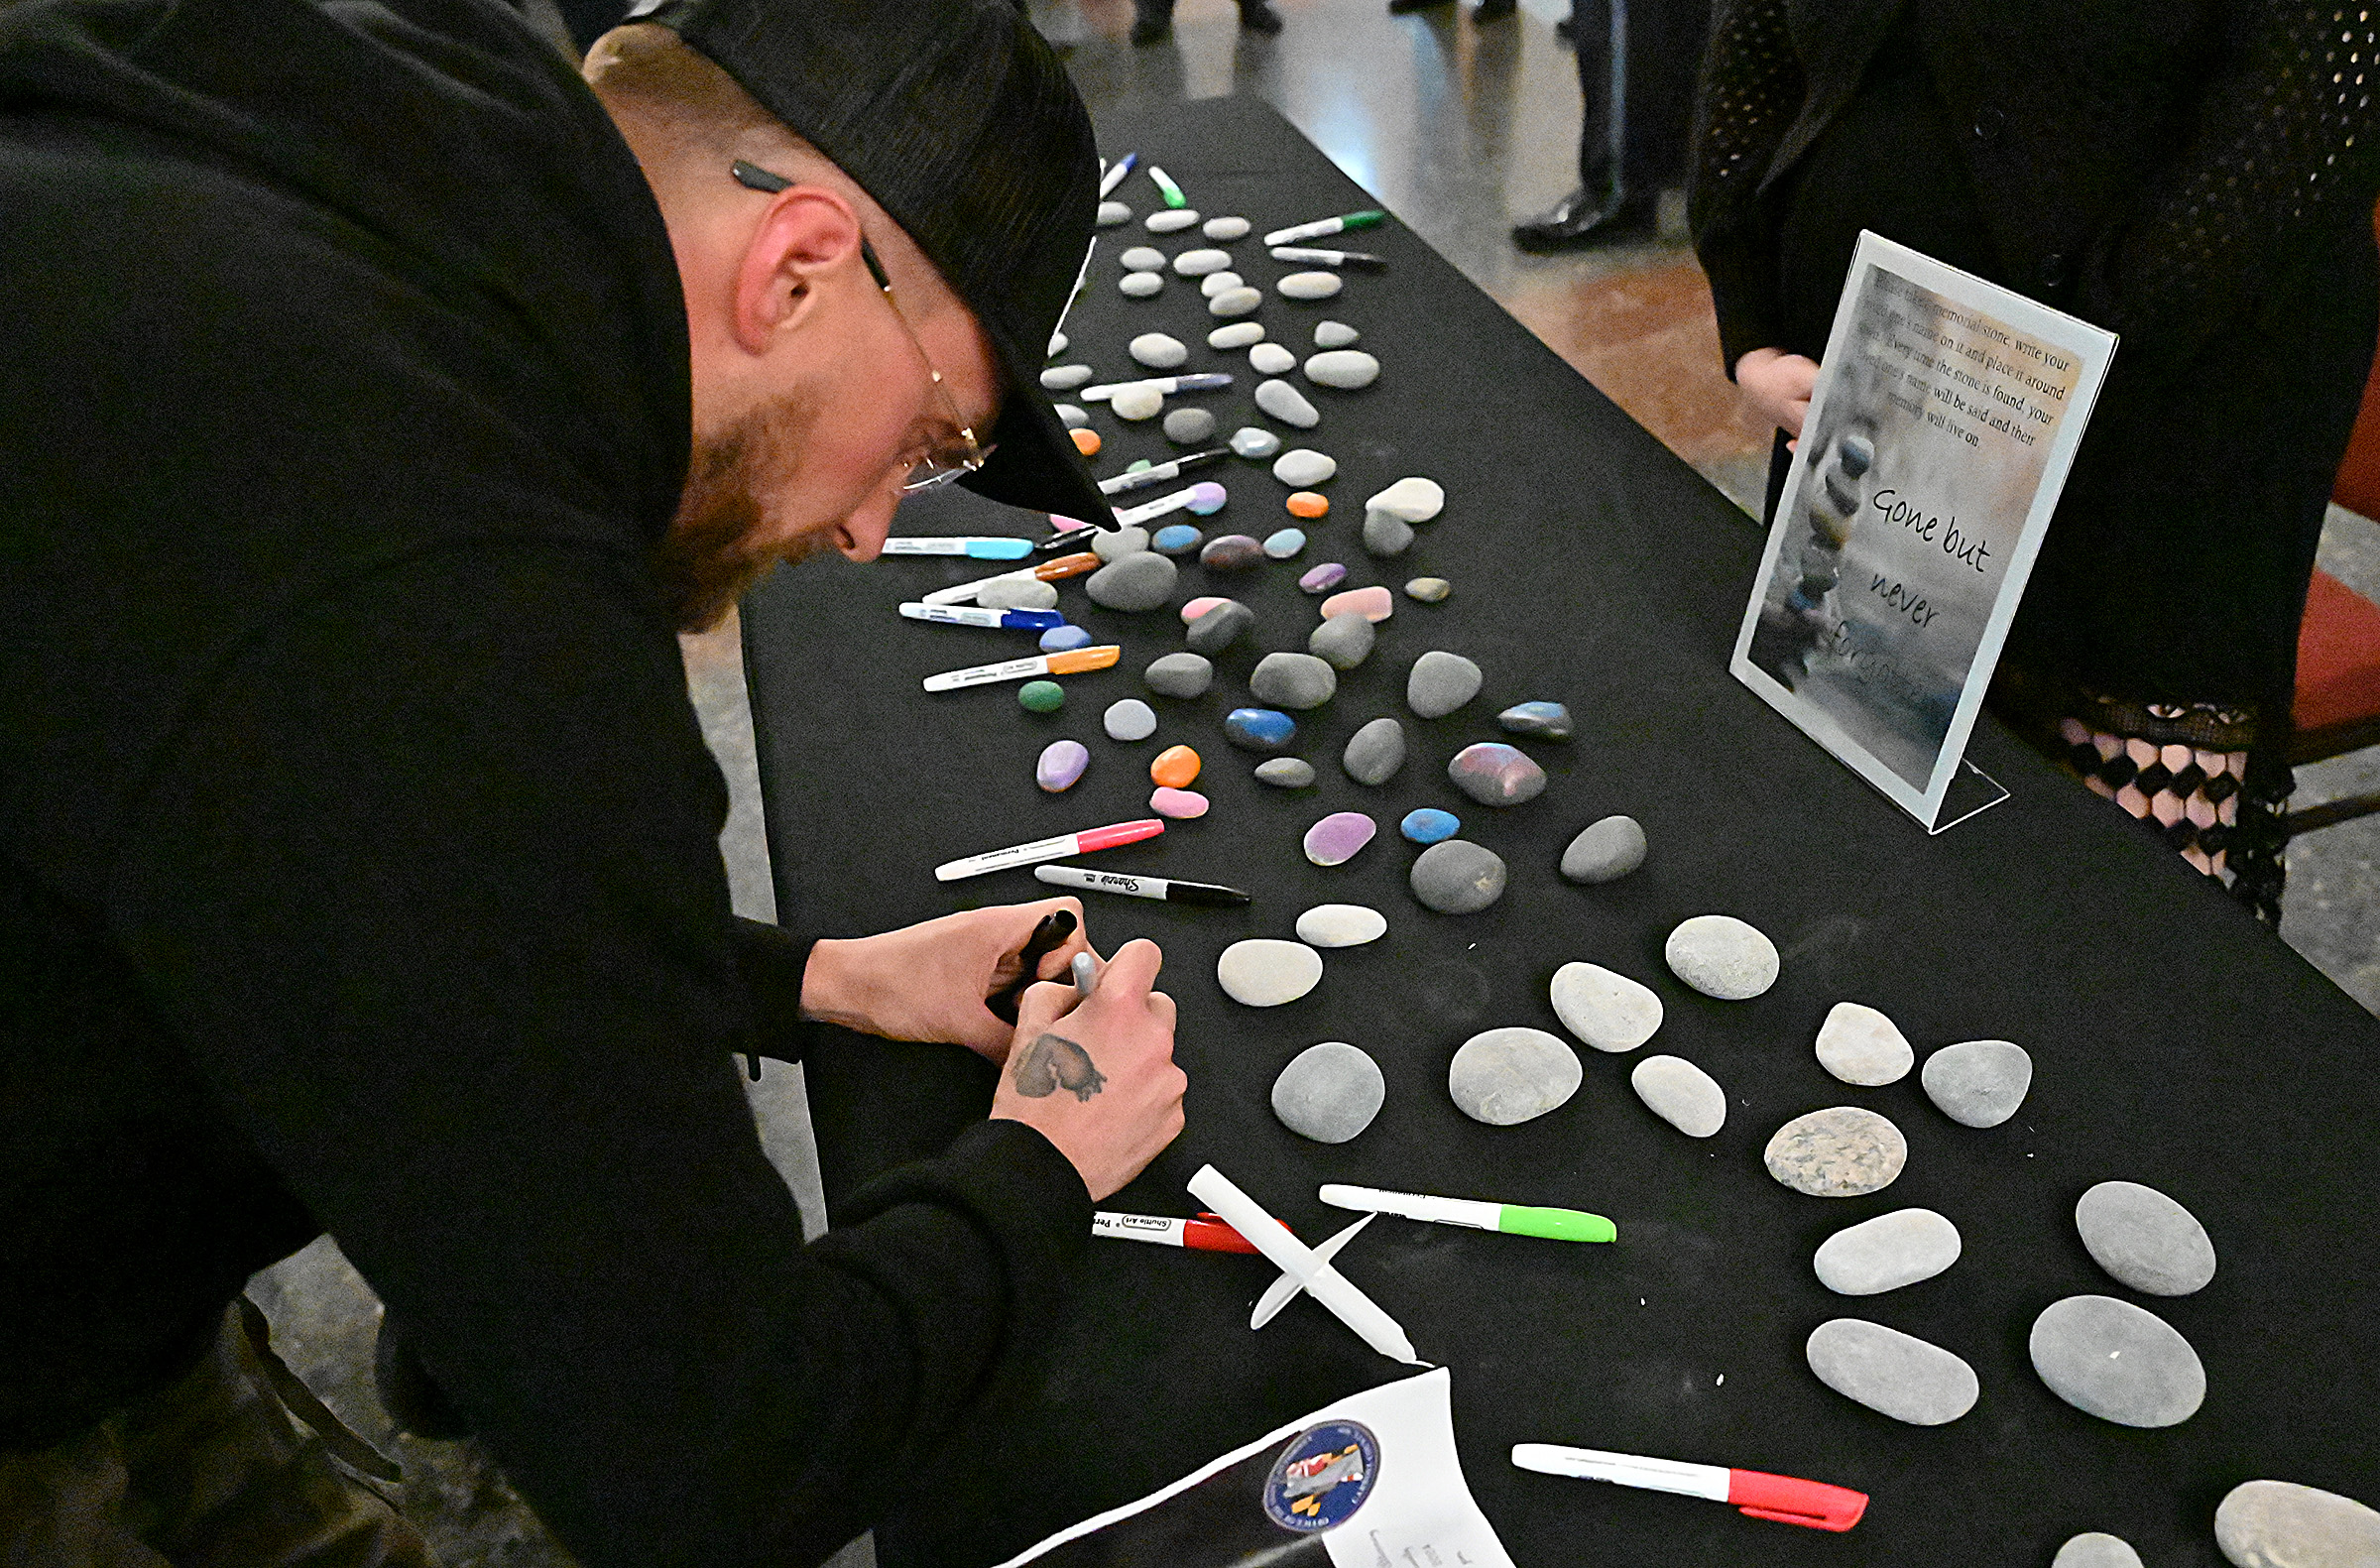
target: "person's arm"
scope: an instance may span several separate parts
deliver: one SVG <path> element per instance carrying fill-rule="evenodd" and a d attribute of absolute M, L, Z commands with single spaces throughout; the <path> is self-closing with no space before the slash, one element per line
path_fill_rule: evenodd
<path fill-rule="evenodd" d="M 1698 84 L 1689 191 L 1690 222 L 1697 254 L 1711 287 L 1720 329 L 1723 363 L 1731 376 L 1745 354 L 1781 341 L 1775 239 L 1759 186 L 1786 132 L 1801 108 L 1806 84 L 1790 32 L 1786 0 L 1719 0 Z"/>

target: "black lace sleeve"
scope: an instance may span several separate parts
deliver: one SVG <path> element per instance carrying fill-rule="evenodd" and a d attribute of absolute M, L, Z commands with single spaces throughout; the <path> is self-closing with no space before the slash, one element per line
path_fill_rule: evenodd
<path fill-rule="evenodd" d="M 1689 198 L 1695 244 L 1713 291 L 1727 373 L 1744 352 L 1776 342 L 1775 257 L 1764 228 L 1757 188 L 1807 90 L 1804 73 L 1789 32 L 1786 0 L 1719 0 L 1698 86 Z"/>

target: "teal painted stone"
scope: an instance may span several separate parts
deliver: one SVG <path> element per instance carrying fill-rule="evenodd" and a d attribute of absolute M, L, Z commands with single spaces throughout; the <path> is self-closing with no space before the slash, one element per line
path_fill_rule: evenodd
<path fill-rule="evenodd" d="M 1064 688 L 1058 682 L 1047 680 L 1036 680 L 1025 683 L 1018 691 L 1018 701 L 1028 711 L 1036 713 L 1049 713 L 1057 711 L 1065 704 Z"/>
<path fill-rule="evenodd" d="M 1407 840 L 1424 845 L 1436 844 L 1454 836 L 1461 828 L 1460 819 L 1453 814 L 1440 809 L 1424 807 L 1408 813 L 1400 823 L 1400 832 Z"/>
<path fill-rule="evenodd" d="M 1304 531 L 1296 528 L 1285 528 L 1267 537 L 1262 543 L 1263 553 L 1271 559 L 1286 559 L 1294 557 L 1303 550 L 1307 543 L 1307 536 Z"/>
<path fill-rule="evenodd" d="M 1574 734 L 1571 714 L 1565 705 L 1558 702 L 1539 700 L 1519 703 L 1497 714 L 1497 723 L 1505 732 L 1554 740 L 1567 740 Z"/>
<path fill-rule="evenodd" d="M 1288 714 L 1270 709 L 1246 707 L 1232 710 L 1225 720 L 1225 732 L 1228 742 L 1241 749 L 1257 752 L 1281 751 L 1295 739 L 1297 724 Z"/>

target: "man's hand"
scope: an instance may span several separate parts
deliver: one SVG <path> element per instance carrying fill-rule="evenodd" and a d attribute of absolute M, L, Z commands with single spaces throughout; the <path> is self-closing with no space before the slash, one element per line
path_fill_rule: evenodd
<path fill-rule="evenodd" d="M 1035 984 L 1024 994 L 1016 1029 L 990 1116 L 1022 1122 L 1042 1133 L 1075 1165 L 1095 1201 L 1103 1200 L 1138 1174 L 1183 1129 L 1186 1076 L 1172 1061 L 1175 1010 L 1171 997 L 1149 989 L 1163 961 L 1158 947 L 1147 940 L 1133 940 L 1118 951 L 1089 999 L 1080 1001 L 1071 985 Z"/>
<path fill-rule="evenodd" d="M 1748 401 L 1759 414 L 1797 440 L 1801 433 L 1820 368 L 1817 362 L 1805 356 L 1788 354 L 1777 348 L 1761 348 L 1746 352 L 1736 363 L 1734 379 Z"/>
<path fill-rule="evenodd" d="M 1017 975 L 1020 951 L 1043 916 L 1063 908 L 1076 916 L 1076 930 L 1036 965 L 1040 977 L 1065 977 L 1075 953 L 1089 951 L 1080 901 L 1071 897 L 956 913 L 871 937 L 816 942 L 803 976 L 802 1010 L 804 1017 L 894 1039 L 964 1044 L 998 1063 L 1004 1059 L 1013 1036 L 1012 1026 L 991 1012 L 985 1002 Z"/>

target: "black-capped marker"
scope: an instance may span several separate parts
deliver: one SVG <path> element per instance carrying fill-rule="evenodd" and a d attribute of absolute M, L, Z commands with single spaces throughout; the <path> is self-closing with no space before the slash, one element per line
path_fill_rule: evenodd
<path fill-rule="evenodd" d="M 1209 906 L 1229 906 L 1250 904 L 1250 894 L 1229 887 L 1148 876 L 1139 876 L 1068 866 L 1047 864 L 1034 867 L 1034 877 L 1045 884 L 1083 891 L 1109 892 L 1136 898 Z"/>

